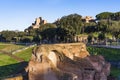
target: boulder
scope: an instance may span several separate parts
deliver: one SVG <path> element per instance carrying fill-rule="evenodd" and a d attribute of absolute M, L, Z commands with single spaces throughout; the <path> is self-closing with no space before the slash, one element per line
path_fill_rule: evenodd
<path fill-rule="evenodd" d="M 28 72 L 28 76 L 29 80 L 107 80 L 107 77 L 110 73 L 110 64 L 106 62 L 103 56 L 94 55 L 90 55 L 88 51 L 86 49 L 86 45 L 83 43 L 70 43 L 68 44 L 47 44 L 41 45 L 33 49 L 33 51 L 32 56 L 30 60 L 27 68 L 26 69 L 27 74 Z"/>
<path fill-rule="evenodd" d="M 23 79 L 22 75 L 18 75 L 14 77 L 11 76 L 7 78 L 1 80 L 23 80 Z"/>

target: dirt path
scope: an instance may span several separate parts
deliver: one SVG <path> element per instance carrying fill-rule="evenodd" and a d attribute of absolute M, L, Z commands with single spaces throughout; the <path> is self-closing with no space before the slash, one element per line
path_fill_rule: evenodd
<path fill-rule="evenodd" d="M 16 60 L 19 62 L 24 62 L 24 59 L 21 58 L 11 54 L 12 53 L 10 53 L 3 51 L 0 50 L 0 53 L 7 55 Z"/>

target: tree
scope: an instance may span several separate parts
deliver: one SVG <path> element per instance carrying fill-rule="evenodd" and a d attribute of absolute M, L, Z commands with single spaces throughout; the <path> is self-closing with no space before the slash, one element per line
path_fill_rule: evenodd
<path fill-rule="evenodd" d="M 5 39 L 6 40 L 4 41 L 11 42 L 14 37 L 16 37 L 17 33 L 18 32 L 12 31 L 2 31 L 1 33 L 1 37 Z"/>
<path fill-rule="evenodd" d="M 42 24 L 38 30 L 41 32 L 47 29 L 52 28 L 57 28 L 55 24 L 49 23 L 45 24 Z"/>
<path fill-rule="evenodd" d="M 103 12 L 96 15 L 96 17 L 97 20 L 107 19 L 111 19 L 111 15 L 114 13 L 108 12 Z"/>
<path fill-rule="evenodd" d="M 107 27 L 107 21 L 105 20 L 100 20 L 97 25 L 97 28 L 99 32 L 105 32 L 103 33 L 107 32 L 108 25 Z"/>
<path fill-rule="evenodd" d="M 27 35 L 30 36 L 35 36 L 36 34 L 36 30 L 38 29 L 32 29 L 34 28 L 30 27 L 28 29 Z"/>
<path fill-rule="evenodd" d="M 28 36 L 23 36 L 20 41 L 23 43 L 28 43 L 32 42 L 33 38 L 34 37 Z"/>
<path fill-rule="evenodd" d="M 59 25 L 56 26 L 63 28 L 69 32 L 70 34 L 74 33 L 75 34 L 80 34 L 82 29 L 81 25 L 82 27 L 82 22 L 81 17 L 83 16 L 76 14 L 71 14 L 67 16 L 63 16 L 60 20 Z"/>
<path fill-rule="evenodd" d="M 64 28 L 60 28 L 60 27 L 56 29 L 56 33 L 57 39 L 59 42 L 63 42 L 64 41 L 65 42 L 68 35 L 67 29 L 66 31 Z"/>
<path fill-rule="evenodd" d="M 118 36 L 120 33 L 120 28 L 119 24 L 120 26 L 120 21 L 112 21 L 112 24 L 109 28 L 109 32 L 113 34 L 113 37 L 114 35 L 117 39 L 118 37 Z"/>
<path fill-rule="evenodd" d="M 119 40 L 120 38 L 120 33 L 118 36 Z"/>
<path fill-rule="evenodd" d="M 54 39 L 56 32 L 56 28 L 57 28 L 55 24 L 49 23 L 41 25 L 39 29 L 37 31 L 38 34 L 39 32 L 38 36 L 40 34 L 42 38 L 42 40 L 46 39 L 50 41 L 54 41 Z"/>
<path fill-rule="evenodd" d="M 60 29 L 62 32 L 65 32 L 61 34 L 62 36 L 59 35 L 60 32 L 60 31 L 59 32 L 59 33 L 57 33 L 61 39 L 63 40 L 64 37 L 64 41 L 67 41 L 73 38 L 74 35 L 78 35 L 82 33 L 82 19 L 81 21 L 82 17 L 83 16 L 76 14 L 71 14 L 67 16 L 63 16 L 59 21 L 58 20 L 56 24 L 58 28 L 59 31 Z M 60 24 L 57 24 L 58 23 Z"/>
<path fill-rule="evenodd" d="M 54 41 L 55 36 L 56 32 L 56 28 L 47 28 L 49 29 L 45 29 L 45 30 L 41 32 L 42 39 L 46 39 L 52 42 Z"/>
<path fill-rule="evenodd" d="M 18 31 L 16 37 L 13 38 L 15 42 L 20 42 L 21 38 L 25 36 L 27 36 L 26 32 L 24 32 L 20 31 L 19 33 Z"/>
<path fill-rule="evenodd" d="M 103 33 L 99 33 L 98 38 L 100 40 L 104 40 L 105 38 L 105 34 Z"/>
<path fill-rule="evenodd" d="M 41 35 L 38 35 L 34 36 L 32 41 L 38 43 L 40 43 L 41 37 L 42 39 Z"/>
<path fill-rule="evenodd" d="M 120 20 L 120 12 L 116 12 L 115 14 L 114 12 L 111 16 L 112 20 L 116 20 L 116 21 Z"/>
<path fill-rule="evenodd" d="M 91 34 L 89 34 L 87 40 L 88 38 L 88 43 L 91 43 L 92 41 L 93 35 Z"/>
<path fill-rule="evenodd" d="M 84 32 L 89 33 L 97 32 L 97 27 L 95 22 L 91 22 L 89 23 L 85 23 L 84 30 Z"/>

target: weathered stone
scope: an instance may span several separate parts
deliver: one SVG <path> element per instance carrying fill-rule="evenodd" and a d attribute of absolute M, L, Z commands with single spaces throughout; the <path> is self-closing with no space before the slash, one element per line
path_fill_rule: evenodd
<path fill-rule="evenodd" d="M 12 77 L 4 79 L 1 80 L 23 80 L 23 78 L 20 74 L 20 76 Z"/>
<path fill-rule="evenodd" d="M 85 44 L 81 43 L 71 43 L 69 44 L 59 44 L 45 45 L 41 45 L 37 47 L 33 50 L 33 53 L 30 61 L 29 62 L 27 69 L 26 67 L 26 72 L 28 72 L 28 74 L 29 80 L 107 80 L 107 76 L 109 75 L 110 71 L 110 64 L 104 61 L 106 60 L 101 56 L 90 56 L 90 55 L 86 49 L 86 48 Z"/>

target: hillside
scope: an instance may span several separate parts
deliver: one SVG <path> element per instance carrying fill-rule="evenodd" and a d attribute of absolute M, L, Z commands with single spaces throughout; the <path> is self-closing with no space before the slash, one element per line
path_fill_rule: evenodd
<path fill-rule="evenodd" d="M 24 69 L 25 68 L 24 65 L 25 63 L 18 61 L 20 60 L 15 59 L 18 58 L 22 59 L 26 62 L 28 62 L 31 56 L 32 48 L 29 48 L 13 55 L 14 56 L 15 56 L 17 57 L 16 58 L 10 56 L 11 55 L 8 55 L 4 53 L 1 53 L 0 51 L 0 80 L 2 77 L 6 77 L 16 73 L 19 72 L 19 71 Z M 16 50 L 26 47 L 25 46 L 17 45 L 10 44 L 0 43 L 0 50 L 4 50 L 4 51 L 8 52 L 11 50 L 9 49 Z M 10 54 L 9 52 L 8 54 Z"/>

